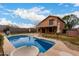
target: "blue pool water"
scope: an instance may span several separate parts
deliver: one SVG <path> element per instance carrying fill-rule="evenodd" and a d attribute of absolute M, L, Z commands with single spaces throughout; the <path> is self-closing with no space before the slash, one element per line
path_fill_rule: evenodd
<path fill-rule="evenodd" d="M 56 43 L 46 40 L 37 38 L 24 35 L 18 35 L 16 36 L 12 36 L 8 37 L 9 41 L 17 48 L 23 46 L 33 46 L 31 45 L 38 47 L 39 51 L 43 53 L 45 52 L 55 44 Z"/>

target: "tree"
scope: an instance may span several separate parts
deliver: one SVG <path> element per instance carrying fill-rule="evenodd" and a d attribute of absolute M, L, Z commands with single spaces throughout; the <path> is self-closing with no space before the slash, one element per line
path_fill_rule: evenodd
<path fill-rule="evenodd" d="M 72 27 L 75 27 L 73 26 L 78 25 L 79 21 L 79 19 L 76 15 L 72 14 L 71 15 L 67 15 L 62 18 L 64 20 L 65 24 L 65 29 L 72 29 Z"/>

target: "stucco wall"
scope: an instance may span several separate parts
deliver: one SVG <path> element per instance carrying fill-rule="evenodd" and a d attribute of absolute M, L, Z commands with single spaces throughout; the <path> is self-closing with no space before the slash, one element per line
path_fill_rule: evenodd
<path fill-rule="evenodd" d="M 63 31 L 64 27 L 65 24 L 61 21 L 59 19 L 58 22 L 60 23 L 60 27 L 61 33 Z"/>
<path fill-rule="evenodd" d="M 37 27 L 48 27 L 49 25 L 49 21 L 50 19 L 54 20 L 53 23 L 52 27 L 53 26 L 57 26 L 57 18 L 53 17 L 50 17 L 46 19 L 40 23 Z"/>

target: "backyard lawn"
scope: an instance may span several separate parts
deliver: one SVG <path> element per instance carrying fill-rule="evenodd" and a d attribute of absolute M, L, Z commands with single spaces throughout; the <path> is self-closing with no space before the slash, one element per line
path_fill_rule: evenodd
<path fill-rule="evenodd" d="M 75 37 L 70 37 L 65 35 L 61 35 L 51 34 L 42 34 L 43 37 L 55 39 L 63 41 L 64 43 L 67 42 L 70 44 L 67 44 L 68 46 L 73 48 L 74 49 L 79 50 L 79 36 Z M 72 44 L 72 45 L 71 46 L 71 44 Z"/>

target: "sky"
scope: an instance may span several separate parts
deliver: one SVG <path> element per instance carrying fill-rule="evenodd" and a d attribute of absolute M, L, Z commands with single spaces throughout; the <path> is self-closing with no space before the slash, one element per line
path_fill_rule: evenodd
<path fill-rule="evenodd" d="M 79 4 L 77 3 L 1 3 L 0 6 L 0 24 L 3 25 L 10 25 L 8 24 L 16 25 L 23 28 L 27 27 L 25 28 L 29 27 L 33 27 L 48 16 L 51 15 L 58 16 L 62 18 L 64 15 L 74 14 L 78 16 L 76 17 L 79 17 Z"/>

